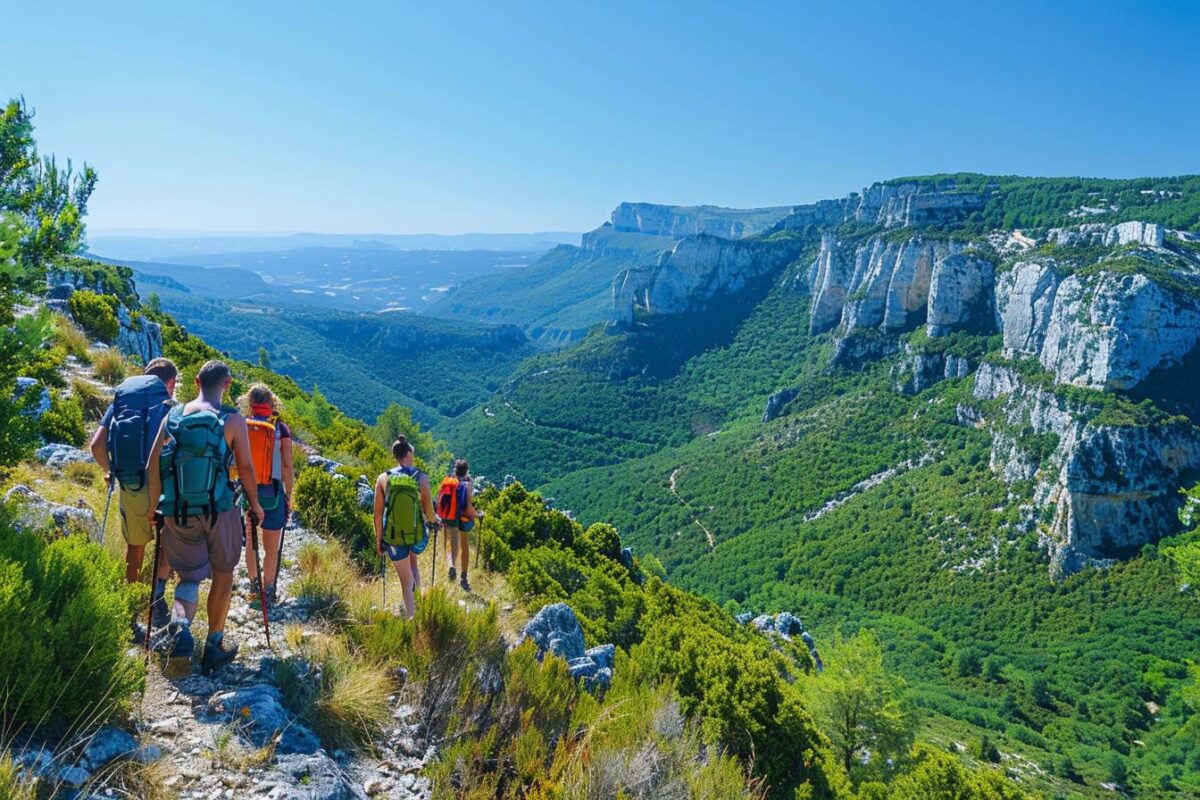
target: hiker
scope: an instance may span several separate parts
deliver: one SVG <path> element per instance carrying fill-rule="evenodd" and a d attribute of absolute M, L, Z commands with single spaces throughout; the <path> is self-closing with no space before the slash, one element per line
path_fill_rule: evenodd
<path fill-rule="evenodd" d="M 473 504 L 473 482 L 469 474 L 469 466 L 467 461 L 460 459 L 454 462 L 453 474 L 444 479 L 439 489 L 437 507 L 437 512 L 446 536 L 446 550 L 449 566 L 449 578 L 452 582 L 456 576 L 456 565 L 461 551 L 461 568 L 459 574 L 460 587 L 465 591 L 471 591 L 468 579 L 469 553 L 468 533 L 474 528 L 476 519 L 480 516 Z"/>
<path fill-rule="evenodd" d="M 379 475 L 375 485 L 374 523 L 376 536 L 377 552 L 383 557 L 385 549 L 401 582 L 406 618 L 412 618 L 415 612 L 414 592 L 420 591 L 418 556 L 427 547 L 431 528 L 436 527 L 436 518 L 427 475 L 413 464 L 413 448 L 402 434 L 393 444 L 391 449 L 398 466 Z"/>
<path fill-rule="evenodd" d="M 259 502 L 265 515 L 260 521 L 264 553 L 261 581 L 256 548 L 246 547 L 246 566 L 250 579 L 250 596 L 265 600 L 272 608 L 277 600 L 276 580 L 279 570 L 283 532 L 289 513 L 294 480 L 290 429 L 279 417 L 279 400 L 269 387 L 262 383 L 254 383 L 240 401 L 245 411 L 251 458 L 254 464 Z"/>
<path fill-rule="evenodd" d="M 114 481 L 120 485 L 118 504 L 123 536 L 126 542 L 126 582 L 137 583 L 143 565 L 146 547 L 154 538 L 154 529 L 147 516 L 153 505 L 147 479 L 147 464 L 151 448 L 163 421 L 170 409 L 178 375 L 176 365 L 167 358 L 156 358 L 147 363 L 143 375 L 129 377 L 116 387 L 113 398 L 90 442 L 91 452 L 97 464 L 104 470 L 111 492 Z M 169 615 L 165 600 L 165 586 L 171 568 L 163 561 L 153 579 L 152 605 L 153 609 L 152 626 L 160 628 L 168 623 Z M 132 633 L 139 644 L 146 635 L 135 613 Z"/>
<path fill-rule="evenodd" d="M 200 582 L 212 577 L 207 603 L 208 634 L 200 666 L 209 674 L 235 657 L 238 648 L 223 636 L 232 591 L 233 573 L 240 556 L 242 529 L 240 511 L 236 508 L 229 470 L 231 459 L 242 477 L 250 513 L 263 520 L 244 416 L 221 402 L 232 381 L 230 370 L 223 362 L 214 360 L 203 364 L 196 379 L 200 396 L 185 405 L 174 407 L 166 418 L 152 448 L 147 472 L 151 496 L 159 498 L 163 545 L 167 561 L 179 576 L 168 634 L 170 659 L 191 658 L 195 646 L 190 626 L 196 612 Z"/>

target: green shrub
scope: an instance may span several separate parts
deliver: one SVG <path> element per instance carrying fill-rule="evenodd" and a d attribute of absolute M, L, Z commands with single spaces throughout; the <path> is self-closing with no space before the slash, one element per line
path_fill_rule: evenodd
<path fill-rule="evenodd" d="M 119 322 L 117 314 L 119 303 L 118 299 L 111 295 L 101 295 L 85 290 L 80 290 L 73 293 L 68 301 L 68 306 L 75 321 L 91 336 L 103 342 L 110 343 L 115 340 L 119 332 Z"/>
<path fill-rule="evenodd" d="M 87 715 L 92 722 L 103 719 L 141 684 L 140 661 L 127 655 L 129 623 L 138 591 L 124 583 L 122 566 L 104 550 L 80 536 L 68 536 L 49 543 L 38 534 L 16 532 L 7 521 L 0 521 L 0 676 L 4 676 L 3 716 L 7 731 L 52 720 L 54 725 L 71 723 Z"/>
<path fill-rule="evenodd" d="M 350 480 L 336 478 L 320 469 L 306 469 L 300 475 L 295 484 L 295 504 L 308 526 L 322 535 L 335 536 L 345 542 L 358 554 L 370 560 L 375 558 L 375 545 L 373 523 L 359 508 L 356 488 Z"/>
<path fill-rule="evenodd" d="M 78 447 L 84 444 L 86 437 L 82 407 L 78 398 L 54 389 L 51 393 L 51 406 L 41 417 L 39 424 L 41 435 L 49 442 L 59 442 Z"/>
<path fill-rule="evenodd" d="M 92 362 L 96 375 L 100 380 L 111 386 L 115 386 L 125 379 L 128 373 L 128 366 L 123 355 L 116 348 L 109 348 L 95 352 Z"/>

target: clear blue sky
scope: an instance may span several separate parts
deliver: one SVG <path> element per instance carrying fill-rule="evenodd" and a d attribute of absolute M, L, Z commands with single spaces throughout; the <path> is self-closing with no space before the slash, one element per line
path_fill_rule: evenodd
<path fill-rule="evenodd" d="M 436 3 L 414 11 L 402 3 L 35 3 L 22 6 L 19 29 L 9 27 L 3 47 L 0 92 L 23 95 L 34 108 L 42 150 L 94 164 L 101 178 L 91 209 L 92 230 L 120 228 L 408 233 L 590 229 L 621 200 L 740 206 L 785 204 L 838 196 L 883 177 L 958 170 L 1024 174 L 1125 176 L 1200 173 L 1200 2 L 1096 2 L 1072 3 L 838 3 L 768 2 L 724 3 Z"/>

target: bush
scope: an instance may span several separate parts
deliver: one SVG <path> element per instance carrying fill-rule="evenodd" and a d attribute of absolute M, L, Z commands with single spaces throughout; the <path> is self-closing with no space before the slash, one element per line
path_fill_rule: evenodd
<path fill-rule="evenodd" d="M 98 379 L 111 386 L 115 386 L 125 379 L 128 373 L 128 366 L 122 354 L 115 347 L 96 351 L 93 357 L 92 364 Z"/>
<path fill-rule="evenodd" d="M 115 340 L 119 332 L 119 322 L 117 314 L 119 302 L 115 296 L 98 294 L 85 290 L 73 292 L 68 302 L 72 316 L 87 334 L 103 342 L 110 343 Z"/>
<path fill-rule="evenodd" d="M 295 485 L 295 505 L 309 527 L 324 536 L 335 536 L 345 542 L 358 554 L 368 560 L 376 559 L 373 523 L 359 508 L 356 488 L 349 480 L 336 478 L 320 469 L 307 469 L 300 473 Z"/>
<path fill-rule="evenodd" d="M 124 583 L 122 565 L 98 546 L 79 536 L 69 536 L 50 542 L 36 534 L 16 532 L 7 521 L 0 521 L 0 676 L 4 676 L 3 718 L 7 730 L 39 725 L 47 718 L 57 725 L 87 718 L 92 722 L 102 720 L 141 684 L 140 661 L 127 655 L 129 624 L 139 590 Z"/>
<path fill-rule="evenodd" d="M 54 389 L 51 394 L 51 406 L 42 416 L 39 422 L 40 432 L 47 442 L 56 443 L 64 443 L 79 447 L 85 443 L 86 437 L 82 407 L 78 398 Z"/>

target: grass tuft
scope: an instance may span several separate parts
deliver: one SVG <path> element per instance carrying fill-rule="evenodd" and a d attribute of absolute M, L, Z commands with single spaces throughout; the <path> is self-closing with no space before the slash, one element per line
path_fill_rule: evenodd
<path fill-rule="evenodd" d="M 38 783 L 36 779 L 30 779 L 23 773 L 12 759 L 9 751 L 5 751 L 0 754 L 0 797 L 9 800 L 36 800 L 38 792 Z"/>
<path fill-rule="evenodd" d="M 103 473 L 97 464 L 89 462 L 70 462 L 63 467 L 63 476 L 73 483 L 86 488 L 91 488 L 103 481 Z"/>
<path fill-rule="evenodd" d="M 71 379 L 70 384 L 71 391 L 79 400 L 86 421 L 93 422 L 100 420 L 111 401 L 111 395 L 93 382 L 82 377 L 76 376 Z"/>
<path fill-rule="evenodd" d="M 83 363 L 90 363 L 92 358 L 89 339 L 84 331 L 69 318 L 64 315 L 56 313 L 53 320 L 54 328 L 54 341 L 57 346 L 62 348 L 67 354 L 73 356 Z"/>
<path fill-rule="evenodd" d="M 302 545 L 297 557 L 301 577 L 292 584 L 292 592 L 299 598 L 306 600 L 330 617 L 341 615 L 345 611 L 346 598 L 359 582 L 358 572 L 348 556 L 344 548 L 333 542 L 310 542 Z"/>
<path fill-rule="evenodd" d="M 117 385 L 127 377 L 129 370 L 127 363 L 120 351 L 114 348 L 102 349 L 94 353 L 92 359 L 93 368 L 98 378 L 105 383 L 111 386 Z"/>

